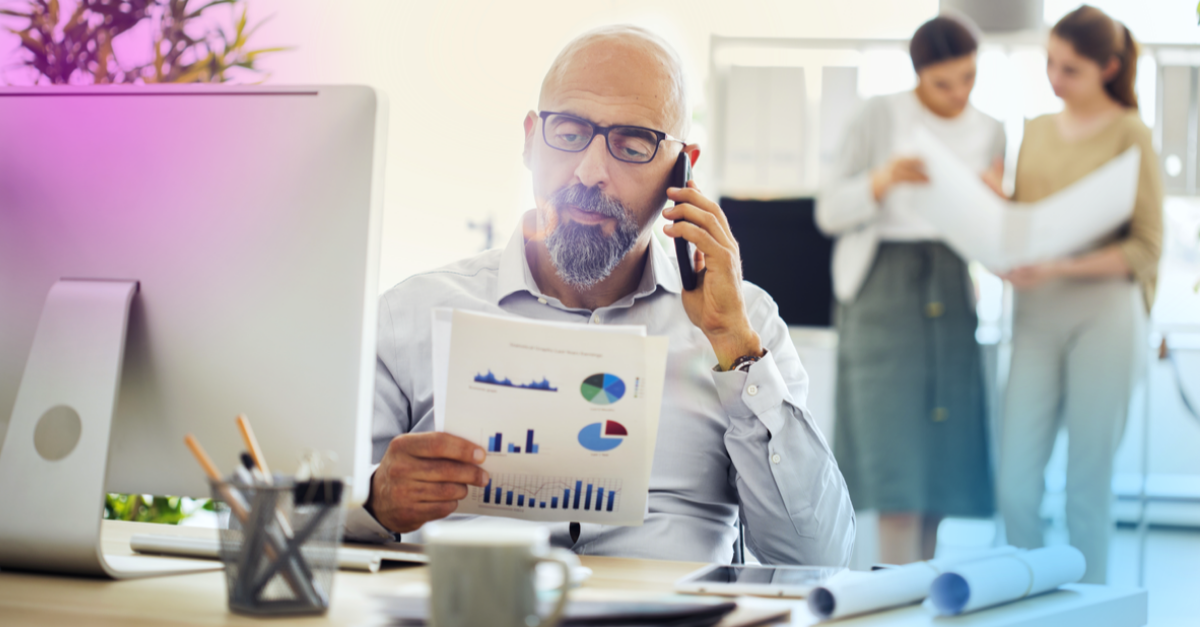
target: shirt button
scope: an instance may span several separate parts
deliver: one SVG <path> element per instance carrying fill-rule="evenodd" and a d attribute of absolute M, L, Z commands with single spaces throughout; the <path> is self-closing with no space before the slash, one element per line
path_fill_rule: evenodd
<path fill-rule="evenodd" d="M 538 300 L 539 303 L 544 305 L 548 303 L 548 302 L 545 298 L 539 297 Z"/>
<path fill-rule="evenodd" d="M 758 390 L 757 386 L 752 384 L 747 387 L 747 391 L 748 395 L 753 396 L 757 394 Z"/>
<path fill-rule="evenodd" d="M 942 407 L 938 407 L 933 410 L 932 415 L 932 420 L 935 422 L 942 422 L 948 419 L 948 410 Z"/>
<path fill-rule="evenodd" d="M 943 315 L 944 311 L 944 305 L 940 302 L 928 302 L 925 308 L 927 317 L 932 318 L 937 318 Z"/>
<path fill-rule="evenodd" d="M 776 453 L 772 455 L 771 460 L 774 464 L 778 464 L 781 462 L 781 458 L 780 454 Z"/>

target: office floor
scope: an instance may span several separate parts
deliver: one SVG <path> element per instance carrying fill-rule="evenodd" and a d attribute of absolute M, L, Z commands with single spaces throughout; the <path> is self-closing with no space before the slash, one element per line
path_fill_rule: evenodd
<path fill-rule="evenodd" d="M 1200 619 L 1200 530 L 1179 528 L 1152 528 L 1147 538 L 1146 555 L 1146 587 L 1149 591 L 1149 626 L 1195 625 Z M 1119 528 L 1113 539 L 1110 558 L 1110 583 L 1124 585 L 1137 585 L 1138 535 L 1134 528 Z"/>
<path fill-rule="evenodd" d="M 1200 624 L 1200 529 L 1190 528 L 1152 527 L 1149 532 L 1146 543 L 1146 577 L 1145 586 L 1149 592 L 1149 627 L 1171 627 Z M 1109 584 L 1136 587 L 1138 579 L 1138 535 L 1135 527 L 1122 526 L 1114 533 L 1110 551 Z M 949 519 L 944 521 L 940 533 L 939 556 L 974 547 L 990 545 L 996 532 L 992 521 Z M 1064 541 L 1052 528 L 1046 537 L 1049 543 Z"/>

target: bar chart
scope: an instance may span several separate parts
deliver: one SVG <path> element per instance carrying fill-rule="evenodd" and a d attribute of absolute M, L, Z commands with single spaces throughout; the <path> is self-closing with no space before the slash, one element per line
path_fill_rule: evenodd
<path fill-rule="evenodd" d="M 514 438 L 506 438 L 502 432 L 498 432 L 485 434 L 483 439 L 486 438 L 486 450 L 491 453 L 534 454 L 538 453 L 540 449 L 539 445 L 534 441 L 534 429 L 527 429 L 523 437 L 523 444 L 517 444 Z"/>
<path fill-rule="evenodd" d="M 486 488 L 472 487 L 468 498 L 485 506 L 504 508 L 585 511 L 601 513 L 616 513 L 620 511 L 621 484 L 620 479 L 563 477 L 550 477 L 521 474 L 493 474 Z"/>

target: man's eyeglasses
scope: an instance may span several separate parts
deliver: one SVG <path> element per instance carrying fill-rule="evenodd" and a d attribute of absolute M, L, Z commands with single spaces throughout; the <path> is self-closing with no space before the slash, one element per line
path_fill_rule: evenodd
<path fill-rule="evenodd" d="M 663 132 L 643 127 L 622 125 L 606 127 L 596 125 L 585 119 L 557 112 L 542 111 L 539 115 L 543 121 L 543 135 L 545 143 L 553 148 L 568 152 L 581 152 L 588 148 L 593 139 L 598 135 L 605 137 L 608 150 L 613 157 L 621 161 L 631 163 L 648 163 L 654 159 L 662 141 L 673 141 L 684 142 Z"/>

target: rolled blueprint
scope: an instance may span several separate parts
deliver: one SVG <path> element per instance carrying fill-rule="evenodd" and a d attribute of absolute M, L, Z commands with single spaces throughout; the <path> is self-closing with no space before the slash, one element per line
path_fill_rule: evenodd
<path fill-rule="evenodd" d="M 993 549 L 964 558 L 933 560 L 865 573 L 854 573 L 847 570 L 832 579 L 823 586 L 815 588 L 808 596 L 807 601 L 810 613 L 821 620 L 830 620 L 918 602 L 928 596 L 931 584 L 941 574 L 961 564 L 1013 554 L 1018 550 L 1007 546 Z"/>
<path fill-rule="evenodd" d="M 930 600 L 938 615 L 957 615 L 1020 599 L 1058 588 L 1062 585 L 1079 581 L 1086 570 L 1086 560 L 1079 550 L 1070 546 L 1052 547 L 1020 552 L 1005 556 L 958 565 L 935 579 L 930 590 Z"/>

